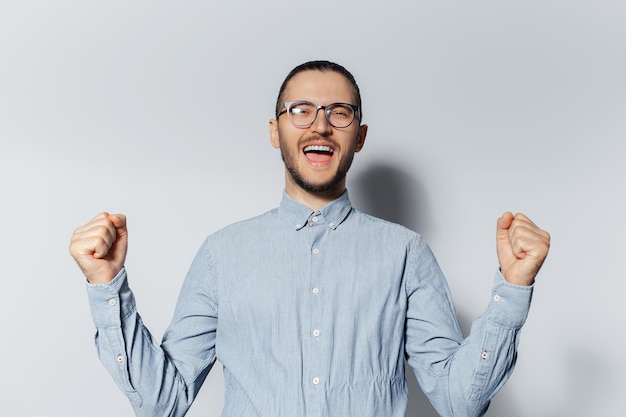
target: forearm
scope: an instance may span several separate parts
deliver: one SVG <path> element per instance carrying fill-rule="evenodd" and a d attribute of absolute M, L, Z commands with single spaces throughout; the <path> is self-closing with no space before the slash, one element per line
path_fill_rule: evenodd
<path fill-rule="evenodd" d="M 440 339 L 436 348 L 441 354 L 438 361 L 434 356 L 429 358 L 429 362 L 425 363 L 418 358 L 408 360 L 413 365 L 422 387 L 440 413 L 445 416 L 480 416 L 484 414 L 491 399 L 508 379 L 513 370 L 517 357 L 517 348 L 520 331 L 528 312 L 532 293 L 532 287 L 522 287 L 509 284 L 497 273 L 488 308 L 473 324 L 470 335 L 455 347 L 452 340 Z M 452 352 L 449 357 L 445 358 L 445 352 Z M 422 372 L 424 367 L 429 372 Z"/>
<path fill-rule="evenodd" d="M 509 378 L 515 366 L 520 333 L 529 309 L 532 293 L 532 287 L 515 286 L 508 283 L 498 274 L 493 288 L 489 305 L 485 313 L 474 321 L 470 334 L 455 356 L 450 372 L 452 398 L 458 397 L 457 405 L 453 410 L 475 409 L 479 410 L 487 406 L 489 402 Z M 465 415 L 462 411 L 457 415 Z"/>
<path fill-rule="evenodd" d="M 127 283 L 124 268 L 110 284 L 98 285 L 88 285 L 88 294 L 93 317 L 97 330 L 95 341 L 100 359 L 119 387 L 129 399 L 137 416 L 183 416 L 191 404 L 195 390 L 188 390 L 183 376 L 178 373 L 171 360 L 155 342 L 143 324 L 135 306 L 134 297 Z"/>

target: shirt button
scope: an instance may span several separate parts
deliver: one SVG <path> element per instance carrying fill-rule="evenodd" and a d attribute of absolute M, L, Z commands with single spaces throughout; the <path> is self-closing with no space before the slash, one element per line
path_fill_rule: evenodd
<path fill-rule="evenodd" d="M 116 358 L 118 362 L 118 363 L 122 363 L 124 360 L 124 358 L 121 353 L 119 353 Z"/>
<path fill-rule="evenodd" d="M 485 360 L 488 358 L 488 353 L 487 351 L 483 351 L 481 354 L 482 359 Z"/>
<path fill-rule="evenodd" d="M 312 381 L 314 385 L 318 385 L 320 383 L 320 379 L 318 377 L 314 377 Z"/>
<path fill-rule="evenodd" d="M 302 227 L 302 223 L 301 225 L 300 223 L 296 225 L 296 229 L 297 227 L 298 229 Z"/>
<path fill-rule="evenodd" d="M 115 306 L 117 302 L 115 299 L 110 299 L 109 301 L 108 299 L 108 304 L 111 306 Z"/>
<path fill-rule="evenodd" d="M 313 336 L 316 337 L 318 337 L 320 335 L 320 331 L 317 329 L 316 328 L 313 332 Z"/>
<path fill-rule="evenodd" d="M 332 228 L 336 225 L 335 224 L 331 222 L 331 223 L 328 224 L 329 227 Z"/>
<path fill-rule="evenodd" d="M 497 293 L 493 298 L 495 302 L 499 302 L 501 299 L 501 295 L 500 297 Z"/>
<path fill-rule="evenodd" d="M 314 248 L 316 249 L 313 249 L 313 253 L 315 254 L 319 254 L 319 252 L 320 252 L 318 248 Z"/>
<path fill-rule="evenodd" d="M 317 222 L 318 221 L 318 217 L 314 216 L 312 219 L 313 222 Z"/>
<path fill-rule="evenodd" d="M 313 294 L 317 294 L 316 295 L 318 294 L 320 290 L 317 288 L 313 288 L 312 290 Z"/>

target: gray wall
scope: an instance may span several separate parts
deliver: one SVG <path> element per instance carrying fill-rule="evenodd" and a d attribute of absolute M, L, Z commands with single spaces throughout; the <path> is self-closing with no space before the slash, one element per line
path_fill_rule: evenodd
<path fill-rule="evenodd" d="M 487 414 L 492 417 L 621 416 L 626 407 L 624 346 L 625 234 L 624 158 L 626 127 L 626 5 L 618 1 L 358 1 L 270 2 L 243 0 L 226 2 L 5 1 L 0 4 L 0 258 L 2 285 L 0 309 L 0 416 L 132 416 L 130 406 L 97 361 L 82 276 L 66 250 L 72 230 L 102 210 L 127 213 L 131 236 L 127 266 L 141 313 L 158 340 L 167 326 L 184 273 L 203 238 L 218 228 L 278 205 L 283 186 L 283 168 L 278 152 L 270 146 L 267 127 L 280 81 L 293 66 L 313 58 L 335 59 L 353 71 L 363 91 L 365 120 L 371 127 L 365 149 L 357 157 L 348 181 L 355 206 L 416 229 L 428 239 L 449 280 L 464 328 L 486 307 L 496 266 L 494 235 L 496 218 L 505 210 L 524 211 L 554 235 L 551 253 L 538 279 L 532 310 L 523 332 L 518 368 Z M 189 416 L 218 416 L 223 403 L 222 371 L 216 366 Z M 410 416 L 435 417 L 416 391 L 410 403 Z"/>

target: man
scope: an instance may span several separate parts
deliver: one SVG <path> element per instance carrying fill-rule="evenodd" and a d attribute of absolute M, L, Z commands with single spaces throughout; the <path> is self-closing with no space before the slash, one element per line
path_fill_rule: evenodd
<path fill-rule="evenodd" d="M 360 93 L 353 76 L 344 68 L 328 61 L 313 61 L 294 68 L 284 81 L 277 101 L 276 118 L 269 122 L 271 144 L 280 150 L 285 166 L 285 191 L 279 207 L 252 219 L 228 226 L 205 239 L 186 276 L 173 319 L 159 347 L 141 323 L 123 268 L 127 246 L 126 217 L 103 213 L 75 231 L 69 249 L 86 276 L 100 358 L 131 402 L 138 416 L 184 416 L 216 359 L 223 363 L 226 391 L 224 417 L 331 416 L 405 416 L 407 402 L 404 360 L 405 354 L 423 390 L 442 416 L 480 416 L 486 411 L 489 401 L 510 375 L 514 365 L 519 332 L 528 312 L 534 279 L 547 254 L 550 236 L 521 214 L 505 213 L 497 222 L 497 251 L 500 265 L 487 311 L 474 322 L 470 336 L 463 341 L 446 281 L 426 243 L 415 232 L 354 210 L 348 198 L 345 181 L 354 154 L 362 149 L 368 128 L 361 123 Z"/>

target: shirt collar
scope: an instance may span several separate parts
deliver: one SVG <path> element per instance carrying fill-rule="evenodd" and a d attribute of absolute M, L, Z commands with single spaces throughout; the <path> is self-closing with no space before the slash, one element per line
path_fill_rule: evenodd
<path fill-rule="evenodd" d="M 352 209 L 347 190 L 342 195 L 317 211 L 313 211 L 309 208 L 297 201 L 293 199 L 284 191 L 279 210 L 285 217 L 291 226 L 297 230 L 301 229 L 309 223 L 309 219 L 315 216 L 322 216 L 328 227 L 334 230 L 345 220 Z"/>

